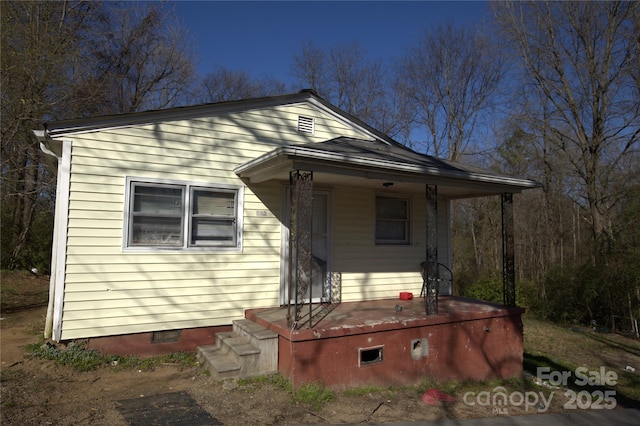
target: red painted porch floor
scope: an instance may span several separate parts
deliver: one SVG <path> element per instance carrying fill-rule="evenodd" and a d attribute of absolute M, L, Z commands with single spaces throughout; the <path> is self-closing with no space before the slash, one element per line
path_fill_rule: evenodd
<path fill-rule="evenodd" d="M 408 327 L 418 327 L 505 316 L 524 313 L 524 309 L 517 307 L 509 307 L 488 302 L 454 296 L 449 297 L 440 297 L 438 304 L 438 315 L 426 316 L 424 298 L 417 297 L 411 300 L 390 299 L 356 302 L 346 302 L 330 305 L 313 305 L 313 327 L 309 328 L 309 305 L 304 306 L 302 311 L 301 328 L 294 330 L 288 326 L 287 317 L 288 307 L 258 309 L 246 310 L 245 317 L 268 328 L 291 341 L 300 341 L 370 333 Z"/>

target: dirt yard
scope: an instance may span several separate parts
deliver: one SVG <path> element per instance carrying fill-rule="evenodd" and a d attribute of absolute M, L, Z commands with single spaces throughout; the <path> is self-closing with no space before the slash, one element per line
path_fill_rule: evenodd
<path fill-rule="evenodd" d="M 422 397 L 429 386 L 386 389 L 359 389 L 352 392 L 336 392 L 333 400 L 319 407 L 312 404 L 296 401 L 291 392 L 264 381 L 246 382 L 229 381 L 215 382 L 200 366 L 188 367 L 172 364 L 164 364 L 150 371 L 135 370 L 106 365 L 93 371 L 82 372 L 28 355 L 26 348 L 29 344 L 41 342 L 46 307 L 42 306 L 22 309 L 8 309 L 4 299 L 0 324 L 1 354 L 1 425 L 127 425 L 117 408 L 116 401 L 181 391 L 185 391 L 207 412 L 224 425 L 307 424 L 325 424 L 427 420 L 446 418 L 484 417 L 502 415 L 536 414 L 536 408 L 520 406 L 498 409 L 494 406 L 464 403 L 463 393 L 489 391 L 501 385 L 524 391 L 521 383 L 484 383 L 457 385 L 442 385 L 441 390 L 455 396 L 453 402 L 440 402 L 433 406 L 423 402 Z M 560 411 L 565 400 L 557 393 L 549 411 Z M 43 286 L 46 290 L 46 282 L 33 281 L 33 287 Z M 35 295 L 43 289 L 34 288 L 29 291 Z"/>
<path fill-rule="evenodd" d="M 57 365 L 51 361 L 32 358 L 25 354 L 27 344 L 39 341 L 44 319 L 45 307 L 6 314 L 1 322 L 2 408 L 2 425 L 78 425 L 83 424 L 106 425 L 127 425 L 116 408 L 115 401 L 183 390 L 189 393 L 203 409 L 225 425 L 308 424 L 377 422 L 491 415 L 491 410 L 474 410 L 459 401 L 435 407 L 424 404 L 415 388 L 411 388 L 380 392 L 374 389 L 372 394 L 354 395 L 338 393 L 333 401 L 316 411 L 308 404 L 296 403 L 290 393 L 266 383 L 239 384 L 233 381 L 215 382 L 199 367 L 185 368 L 173 365 L 164 365 L 152 371 L 122 370 L 116 367 L 106 366 L 90 372 L 79 372 L 69 367 Z"/>

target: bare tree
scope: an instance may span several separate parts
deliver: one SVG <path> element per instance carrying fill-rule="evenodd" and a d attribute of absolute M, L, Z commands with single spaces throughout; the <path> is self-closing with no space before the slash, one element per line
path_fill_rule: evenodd
<path fill-rule="evenodd" d="M 102 113 L 127 112 L 164 108 L 178 105 L 185 102 L 186 89 L 193 79 L 194 75 L 193 55 L 188 46 L 185 33 L 172 17 L 170 7 L 163 3 L 111 3 L 107 2 L 103 11 L 103 18 L 98 21 L 102 24 L 95 29 L 97 33 L 91 41 L 95 54 L 95 66 L 92 79 L 87 80 L 86 84 L 98 90 L 105 99 Z"/>
<path fill-rule="evenodd" d="M 563 156 L 578 185 L 571 195 L 586 213 L 595 243 L 595 256 L 613 239 L 611 224 L 615 206 L 626 192 L 616 177 L 623 166 L 637 165 L 638 139 L 640 132 L 640 92 L 637 85 L 639 48 L 637 34 L 640 17 L 640 2 L 572 2 L 494 3 L 494 9 L 497 20 L 520 59 L 528 87 L 533 87 L 548 108 L 544 115 L 531 115 L 532 127 Z"/>
<path fill-rule="evenodd" d="M 314 90 L 323 97 L 352 115 L 366 122 L 379 130 L 392 135 L 400 130 L 397 111 L 398 105 L 393 93 L 389 89 L 388 79 L 381 61 L 368 61 L 367 52 L 355 43 L 337 46 L 327 50 L 315 47 L 309 43 L 302 44 L 301 53 L 293 57 L 293 73 L 303 85 Z"/>
<path fill-rule="evenodd" d="M 92 18 L 96 3 L 70 2 L 0 2 L 2 24 L 1 73 L 2 93 L 1 97 L 2 185 L 2 267 L 9 268 L 38 266 L 42 265 L 27 264 L 22 255 L 27 249 L 31 235 L 30 230 L 37 209 L 44 207 L 37 201 L 53 198 L 55 177 L 55 171 L 44 161 L 38 145 L 30 131 L 41 126 L 42 121 L 55 115 L 55 110 L 62 107 L 70 98 L 65 90 L 73 65 L 79 63 L 78 42 L 92 24 Z"/>
<path fill-rule="evenodd" d="M 42 263 L 34 266 L 48 268 L 48 260 L 44 253 L 33 253 L 39 240 L 50 237 L 52 221 L 51 203 L 54 197 L 55 168 L 44 157 L 32 133 L 33 129 L 41 128 L 43 122 L 65 118 L 165 107 L 180 102 L 180 95 L 186 87 L 192 67 L 185 44 L 175 35 L 181 32 L 171 24 L 160 4 L 112 3 L 77 1 L 2 1 L 0 5 L 2 54 L 0 64 L 1 77 L 2 199 L 2 268 L 31 267 L 36 257 Z M 47 215 L 48 228 L 33 230 L 34 217 L 41 225 Z"/>
<path fill-rule="evenodd" d="M 492 97 L 496 92 L 502 79 L 504 62 L 502 58 L 492 47 L 489 41 L 471 28 L 455 28 L 451 23 L 424 33 L 414 46 L 410 47 L 399 63 L 397 74 L 397 89 L 410 104 L 415 113 L 413 120 L 414 128 L 425 128 L 427 137 L 425 150 L 430 154 L 455 160 L 462 154 L 468 145 L 481 116 L 492 104 Z"/>
<path fill-rule="evenodd" d="M 301 43 L 301 50 L 299 54 L 294 54 L 292 60 L 293 61 L 291 67 L 293 75 L 307 88 L 313 89 L 318 94 L 328 99 L 332 94 L 330 86 L 331 74 L 329 67 L 327 53 L 324 49 L 316 47 L 310 42 Z"/>
<path fill-rule="evenodd" d="M 202 94 L 200 97 L 200 102 L 218 102 L 277 95 L 285 93 L 286 89 L 286 85 L 271 78 L 259 79 L 252 78 L 249 74 L 243 71 L 234 71 L 224 68 L 220 68 L 206 75 L 205 75 L 202 81 Z"/>

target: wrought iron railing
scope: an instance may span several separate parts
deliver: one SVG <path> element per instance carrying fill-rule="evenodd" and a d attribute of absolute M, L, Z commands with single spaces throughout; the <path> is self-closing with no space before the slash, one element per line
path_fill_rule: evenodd
<path fill-rule="evenodd" d="M 438 299 L 440 291 L 440 287 L 443 283 L 447 283 L 449 288 L 452 288 L 453 278 L 452 270 L 442 263 L 424 262 L 421 265 L 421 272 L 423 283 L 420 297 L 425 297 L 425 309 L 426 315 L 438 315 Z"/>
<path fill-rule="evenodd" d="M 291 329 L 300 329 L 305 327 L 312 328 L 316 326 L 324 318 L 341 302 L 341 296 L 342 278 L 341 273 L 328 271 L 323 274 L 324 278 L 322 294 L 315 296 L 312 291 L 312 286 L 308 287 L 309 291 L 303 298 L 295 299 L 290 301 L 289 308 L 288 324 Z"/>

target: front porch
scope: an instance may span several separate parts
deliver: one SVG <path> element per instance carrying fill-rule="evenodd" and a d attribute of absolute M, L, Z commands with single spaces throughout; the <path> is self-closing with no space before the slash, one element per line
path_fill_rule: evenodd
<path fill-rule="evenodd" d="M 515 377 L 521 375 L 523 359 L 521 309 L 515 306 L 513 194 L 539 186 L 536 182 L 510 177 L 417 153 L 390 140 L 376 138 L 372 140 L 338 137 L 324 142 L 283 146 L 233 169 L 257 194 L 272 182 L 280 182 L 286 189 L 281 217 L 284 229 L 281 268 L 281 307 L 245 311 L 245 317 L 278 335 L 278 371 L 296 387 L 313 382 L 336 388 L 375 385 L 383 386 L 417 384 L 424 380 L 478 380 Z M 452 200 L 481 196 L 500 196 L 502 208 L 503 279 L 504 306 L 452 296 L 452 277 L 442 273 L 441 266 L 450 272 L 452 263 L 450 204 Z M 412 300 L 400 300 L 397 293 L 420 286 L 422 295 Z M 319 202 L 317 187 L 328 193 L 326 202 Z M 445 289 L 441 288 L 442 280 L 451 280 Z M 319 210 L 328 212 L 318 220 Z M 322 304 L 308 301 L 338 302 Z"/>
<path fill-rule="evenodd" d="M 244 316 L 278 334 L 278 370 L 297 387 L 314 381 L 335 389 L 370 385 L 384 386 L 417 384 L 426 379 L 441 381 L 456 380 L 480 380 L 521 376 L 523 358 L 521 308 L 505 306 L 458 297 L 440 297 L 437 315 L 425 315 L 424 299 L 416 297 L 412 300 L 389 299 L 314 306 L 314 328 L 299 324 L 296 330 L 287 324 L 287 307 L 247 310 Z"/>

